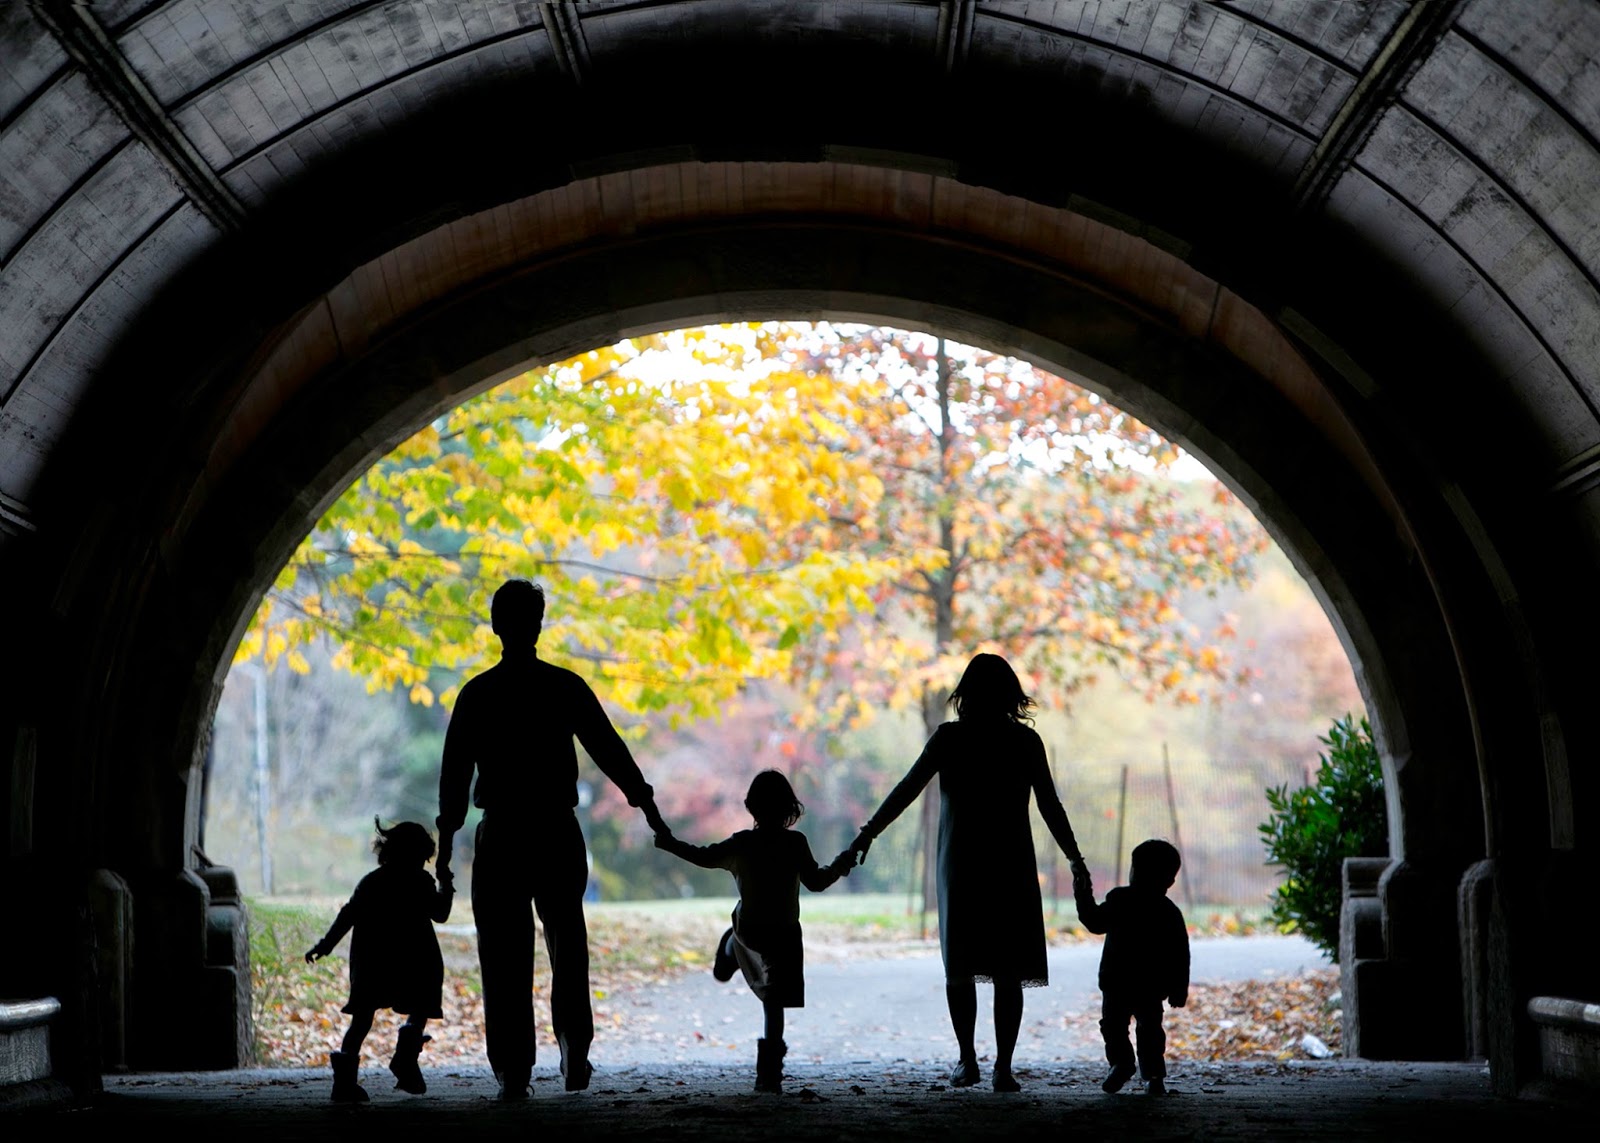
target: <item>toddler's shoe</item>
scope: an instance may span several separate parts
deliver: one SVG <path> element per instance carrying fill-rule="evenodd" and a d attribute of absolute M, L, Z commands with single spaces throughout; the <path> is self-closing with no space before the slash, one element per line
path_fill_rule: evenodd
<path fill-rule="evenodd" d="M 1115 1093 L 1121 1090 L 1134 1074 L 1135 1070 L 1134 1066 L 1127 1064 L 1119 1064 L 1114 1066 L 1102 1084 L 1103 1091 L 1107 1093 Z"/>

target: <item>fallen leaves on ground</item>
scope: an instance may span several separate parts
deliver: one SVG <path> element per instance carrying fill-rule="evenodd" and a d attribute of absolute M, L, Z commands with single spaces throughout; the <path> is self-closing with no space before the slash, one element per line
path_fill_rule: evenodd
<path fill-rule="evenodd" d="M 1188 1007 L 1165 1012 L 1169 1058 L 1214 1061 L 1277 1061 L 1314 1058 L 1315 1037 L 1337 1055 L 1341 1043 L 1337 969 L 1322 969 L 1291 977 L 1191 988 Z M 272 1066 L 327 1067 L 329 1053 L 338 1049 L 350 1017 L 339 1011 L 350 991 L 345 948 L 314 966 L 300 964 L 298 953 L 258 955 L 252 966 L 257 1005 L 256 1023 L 259 1063 Z M 668 981 L 688 971 L 703 971 L 726 922 L 716 917 L 609 914 L 589 917 L 592 989 L 597 1024 L 619 1025 L 625 1018 L 606 1002 L 615 994 Z M 453 927 L 438 932 L 447 973 L 442 999 L 443 1018 L 429 1021 L 429 1059 L 435 1066 L 449 1062 L 485 1064 L 481 986 L 471 928 Z M 380 1011 L 361 1051 L 362 1067 L 385 1066 L 404 1016 Z M 807 939 L 852 945 L 855 957 L 875 946 L 861 941 L 858 925 L 807 925 Z M 548 963 L 541 932 L 537 936 L 534 989 L 535 1012 L 548 1024 Z M 1097 1039 L 1098 1006 L 1062 1022 L 1077 1032 Z M 1225 940 L 1233 918 L 1217 917 L 1191 931 Z M 927 942 L 882 941 L 882 956 L 928 950 Z M 1069 925 L 1051 932 L 1054 943 L 1093 939 Z M 298 934 L 254 948 L 296 949 L 311 943 Z M 554 1039 L 548 1026 L 540 1028 L 544 1044 Z"/>
<path fill-rule="evenodd" d="M 1341 1014 L 1339 1010 L 1339 974 L 1336 968 L 1310 970 L 1297 976 L 1225 984 L 1191 986 L 1187 1007 L 1166 1010 L 1163 1017 L 1168 1058 L 1224 1062 L 1307 1060 L 1319 1057 L 1315 1046 L 1319 1043 L 1336 1056 L 1341 1048 Z M 1067 1024 L 1086 1034 L 1096 1034 L 1100 1012 L 1096 1009 L 1065 1020 Z"/>

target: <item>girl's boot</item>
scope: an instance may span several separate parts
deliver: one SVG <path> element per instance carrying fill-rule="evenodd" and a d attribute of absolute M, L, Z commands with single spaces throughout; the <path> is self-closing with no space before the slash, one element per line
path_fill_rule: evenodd
<path fill-rule="evenodd" d="M 396 1048 L 388 1069 L 396 1076 L 396 1088 L 412 1094 L 422 1094 L 426 1092 L 426 1085 L 418 1064 L 418 1059 L 423 1044 L 430 1041 L 431 1037 L 424 1035 L 420 1028 L 410 1024 L 402 1025 L 398 1035 Z"/>
<path fill-rule="evenodd" d="M 759 1092 L 782 1093 L 783 1061 L 786 1054 L 786 1043 L 781 1040 L 771 1040 L 763 1038 L 758 1040 L 758 1054 L 755 1089 Z"/>
<path fill-rule="evenodd" d="M 369 1101 L 368 1093 L 360 1086 L 357 1078 L 359 1059 L 357 1054 L 336 1051 L 329 1054 L 334 1080 L 331 1098 L 334 1102 L 349 1103 L 364 1103 Z"/>

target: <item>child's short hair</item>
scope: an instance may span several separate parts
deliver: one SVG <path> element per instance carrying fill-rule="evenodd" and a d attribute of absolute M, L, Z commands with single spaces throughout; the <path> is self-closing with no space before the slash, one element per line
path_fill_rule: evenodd
<path fill-rule="evenodd" d="M 378 836 L 372 845 L 380 866 L 392 861 L 399 863 L 414 862 L 421 865 L 435 854 L 435 843 L 430 833 L 419 823 L 407 821 L 398 823 L 386 830 L 381 825 L 380 819 L 375 816 L 374 823 Z"/>
<path fill-rule="evenodd" d="M 784 829 L 794 825 L 805 812 L 803 804 L 799 801 L 788 779 L 780 771 L 769 769 L 756 775 L 751 784 L 745 800 L 746 807 L 758 824 L 781 824 Z"/>
<path fill-rule="evenodd" d="M 1159 839 L 1150 839 L 1141 843 L 1133 849 L 1131 856 L 1132 868 L 1169 885 L 1175 879 L 1181 867 L 1181 858 L 1178 850 L 1169 842 Z"/>

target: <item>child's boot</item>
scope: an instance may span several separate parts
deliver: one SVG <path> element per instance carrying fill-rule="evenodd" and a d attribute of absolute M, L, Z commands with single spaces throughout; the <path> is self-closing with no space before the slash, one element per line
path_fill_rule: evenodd
<path fill-rule="evenodd" d="M 422 1094 L 426 1092 L 426 1085 L 418 1064 L 418 1059 L 423 1044 L 432 1040 L 418 1027 L 407 1023 L 400 1029 L 394 1054 L 389 1064 L 389 1069 L 396 1078 L 396 1088 L 412 1094 Z"/>
<path fill-rule="evenodd" d="M 714 978 L 721 982 L 729 982 L 737 969 L 737 959 L 733 952 L 734 930 L 730 927 L 719 938 L 714 956 L 713 969 Z"/>
<path fill-rule="evenodd" d="M 786 1054 L 786 1043 L 781 1040 L 771 1040 L 763 1038 L 758 1040 L 758 1054 L 755 1089 L 759 1092 L 782 1093 L 783 1061 Z"/>
<path fill-rule="evenodd" d="M 359 1059 L 358 1054 L 336 1051 L 329 1054 L 334 1080 L 331 1098 L 334 1102 L 349 1103 L 364 1103 L 369 1101 L 368 1093 L 360 1086 L 357 1078 Z"/>

